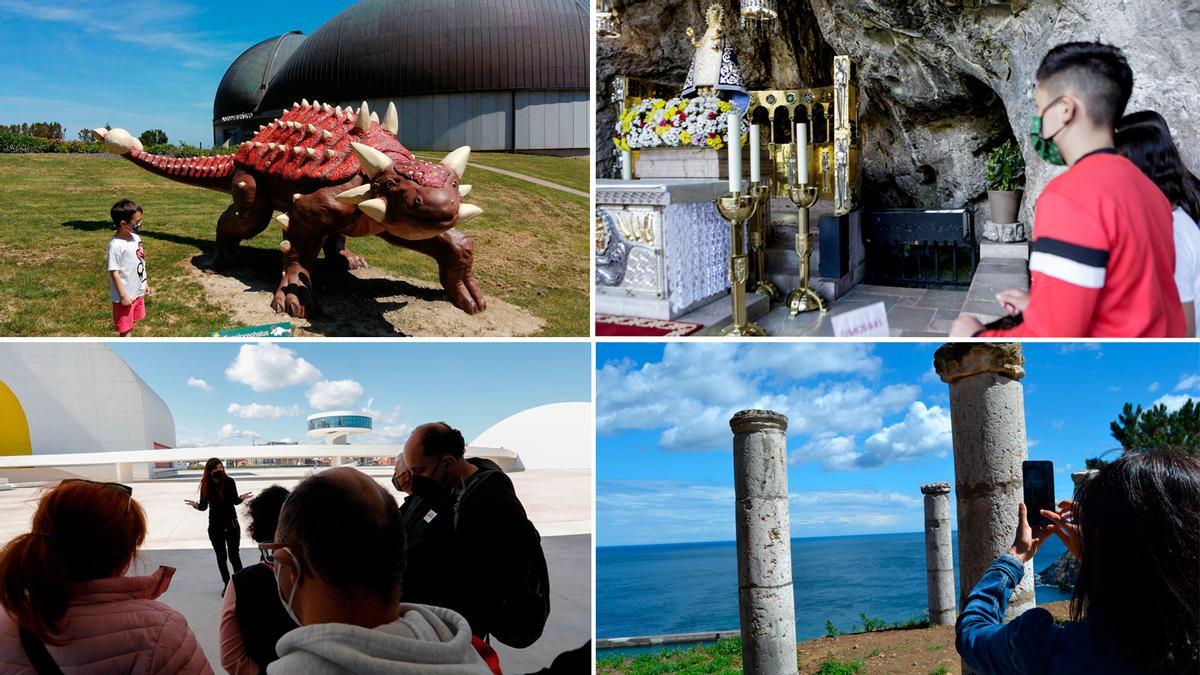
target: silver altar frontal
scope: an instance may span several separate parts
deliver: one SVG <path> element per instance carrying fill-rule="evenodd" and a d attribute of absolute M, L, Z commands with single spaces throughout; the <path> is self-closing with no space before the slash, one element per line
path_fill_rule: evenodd
<path fill-rule="evenodd" d="M 728 182 L 682 179 L 656 179 L 652 180 L 597 180 L 594 230 L 596 258 L 595 299 L 597 313 L 672 320 L 728 292 L 729 227 L 713 207 L 713 200 L 728 193 Z"/>

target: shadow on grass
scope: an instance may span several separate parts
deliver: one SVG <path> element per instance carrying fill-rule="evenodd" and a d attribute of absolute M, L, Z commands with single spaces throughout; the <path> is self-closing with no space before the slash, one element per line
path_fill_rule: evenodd
<path fill-rule="evenodd" d="M 330 260 L 322 257 L 313 271 L 317 292 L 318 315 L 308 318 L 312 331 L 329 336 L 406 336 L 385 319 L 385 314 L 406 307 L 407 302 L 385 301 L 381 299 L 399 296 L 434 302 L 446 302 L 450 311 L 459 311 L 450 304 L 448 296 L 443 289 L 422 287 L 400 279 L 376 278 L 359 278 L 350 273 L 342 259 Z M 250 247 L 241 247 L 236 265 L 218 272 L 211 267 L 215 243 L 211 240 L 159 231 L 139 233 L 145 239 L 165 241 L 201 250 L 188 261 L 197 270 L 206 274 L 217 274 L 233 278 L 247 286 L 247 292 L 264 292 L 273 294 L 278 286 L 281 259 L 279 251 Z M 73 220 L 62 223 L 62 227 L 85 231 L 111 230 L 111 222 Z M 286 314 L 279 314 L 280 320 L 287 320 Z M 220 306 L 219 299 L 209 298 Z"/>

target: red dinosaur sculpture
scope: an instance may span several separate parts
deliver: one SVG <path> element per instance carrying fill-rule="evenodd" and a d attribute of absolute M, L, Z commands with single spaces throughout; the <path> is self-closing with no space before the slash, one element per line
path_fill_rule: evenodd
<path fill-rule="evenodd" d="M 461 202 L 472 186 L 459 184 L 471 150 L 468 146 L 457 149 L 435 164 L 416 159 L 396 138 L 398 119 L 395 105 L 390 103 L 382 124 L 364 101 L 358 111 L 304 100 L 264 127 L 232 155 L 181 159 L 145 153 L 140 142 L 123 129 L 95 129 L 109 150 L 154 173 L 176 181 L 232 194 L 233 202 L 217 221 L 215 270 L 235 265 L 240 242 L 258 235 L 268 227 L 276 210 L 284 235 L 280 247 L 283 254 L 282 276 L 271 304 L 273 310 L 301 318 L 315 315 L 312 270 L 322 247 L 330 260 L 340 257 L 350 269 L 365 267 L 367 262 L 345 248 L 345 237 L 379 236 L 390 243 L 424 253 L 438 261 L 440 281 L 456 307 L 473 314 L 487 307 L 472 275 L 473 245 L 471 238 L 454 227 L 482 213 L 479 207 Z"/>

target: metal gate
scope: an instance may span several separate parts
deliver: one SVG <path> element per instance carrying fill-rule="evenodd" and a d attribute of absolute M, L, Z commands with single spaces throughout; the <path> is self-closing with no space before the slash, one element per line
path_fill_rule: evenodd
<path fill-rule="evenodd" d="M 975 239 L 971 215 L 965 210 L 890 209 L 865 213 L 863 220 L 863 234 L 866 262 L 865 281 L 872 284 L 934 288 L 968 288 L 978 263 L 978 245 Z"/>

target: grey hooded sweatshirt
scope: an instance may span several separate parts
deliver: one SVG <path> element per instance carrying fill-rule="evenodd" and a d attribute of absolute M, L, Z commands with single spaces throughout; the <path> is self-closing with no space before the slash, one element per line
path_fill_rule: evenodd
<path fill-rule="evenodd" d="M 371 629 L 340 623 L 315 624 L 298 628 L 284 635 L 275 645 L 279 659 L 268 665 L 268 675 L 342 675 L 346 674 L 365 675 L 386 674 L 443 675 L 450 674 L 491 675 L 491 672 L 472 645 L 470 628 L 462 616 L 450 610 L 431 606 L 401 603 L 401 616 L 394 622 Z"/>

